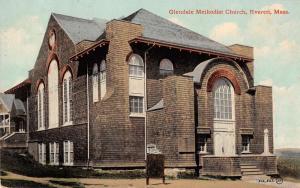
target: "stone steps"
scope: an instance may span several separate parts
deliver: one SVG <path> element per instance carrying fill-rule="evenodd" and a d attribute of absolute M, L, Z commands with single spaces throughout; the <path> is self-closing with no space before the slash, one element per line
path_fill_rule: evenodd
<path fill-rule="evenodd" d="M 242 176 L 257 175 L 262 175 L 264 174 L 259 168 L 258 169 L 256 165 L 250 164 L 242 164 L 240 165 Z"/>

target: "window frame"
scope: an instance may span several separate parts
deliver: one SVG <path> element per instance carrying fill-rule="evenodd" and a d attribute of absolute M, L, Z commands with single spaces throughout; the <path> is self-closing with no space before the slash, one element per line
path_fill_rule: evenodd
<path fill-rule="evenodd" d="M 38 162 L 41 164 L 45 165 L 46 163 L 46 144 L 44 143 L 38 143 L 38 160 L 39 158 Z"/>
<path fill-rule="evenodd" d="M 199 144 L 198 142 L 199 146 L 199 152 L 200 154 L 204 154 L 208 153 L 207 148 L 207 137 L 200 137 L 199 140 Z M 203 142 L 202 140 L 203 138 Z"/>
<path fill-rule="evenodd" d="M 45 95 L 45 87 L 44 83 L 40 83 L 38 87 L 37 98 L 37 114 L 38 126 L 38 130 L 45 130 L 45 109 L 44 105 Z"/>
<path fill-rule="evenodd" d="M 102 60 L 100 64 L 100 83 L 106 80 L 106 61 L 104 60 Z"/>
<path fill-rule="evenodd" d="M 70 71 L 66 71 L 63 78 L 62 88 L 63 96 L 63 126 L 71 125 L 73 124 L 72 117 L 72 75 Z"/>
<path fill-rule="evenodd" d="M 129 59 L 128 64 L 129 65 L 128 70 L 129 77 L 144 78 L 144 72 L 145 74 L 144 67 L 144 62 L 141 56 L 137 54 L 132 54 Z"/>
<path fill-rule="evenodd" d="M 143 116 L 145 112 L 144 103 L 144 97 L 142 96 L 129 96 L 129 111 L 131 116 Z M 136 105 L 138 106 L 135 106 Z"/>
<path fill-rule="evenodd" d="M 251 153 L 250 148 L 251 140 L 250 142 L 251 138 L 250 135 L 242 135 L 242 153 Z"/>
<path fill-rule="evenodd" d="M 57 142 L 51 142 L 53 143 L 49 143 L 49 164 L 52 165 L 59 165 L 59 143 Z"/>
<path fill-rule="evenodd" d="M 213 90 L 212 94 L 213 94 L 213 113 L 214 120 L 225 121 L 235 121 L 235 102 L 234 100 L 235 96 L 234 89 L 231 83 L 228 79 L 224 78 L 220 78 L 214 83 Z"/>
<path fill-rule="evenodd" d="M 171 60 L 170 60 L 166 58 L 165 58 L 161 60 L 159 66 L 159 73 L 162 77 L 166 77 L 174 74 L 174 66 Z"/>
<path fill-rule="evenodd" d="M 67 140 L 63 142 L 63 164 L 66 166 L 72 166 L 74 163 L 74 143 L 69 140 Z M 66 150 L 67 148 L 67 152 Z"/>
<path fill-rule="evenodd" d="M 94 102 L 99 102 L 99 73 L 98 64 L 96 63 L 93 64 L 92 77 L 92 94 L 93 102 L 96 103 Z"/>
<path fill-rule="evenodd" d="M 59 127 L 59 112 L 60 114 L 59 105 L 59 69 L 58 60 L 55 58 L 53 58 L 50 62 L 47 75 L 48 83 L 48 129 L 57 128 Z M 53 100 L 52 101 L 52 102 L 49 101 Z"/>
<path fill-rule="evenodd" d="M 106 93 L 106 61 L 104 60 L 102 60 L 100 64 L 100 96 L 101 94 L 100 99 L 102 100 L 104 97 Z"/>

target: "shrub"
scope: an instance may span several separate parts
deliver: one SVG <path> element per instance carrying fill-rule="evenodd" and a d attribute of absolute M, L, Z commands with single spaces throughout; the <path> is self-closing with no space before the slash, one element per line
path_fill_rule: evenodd
<path fill-rule="evenodd" d="M 279 157 L 277 161 L 278 165 L 277 167 L 279 172 L 280 176 L 285 177 L 290 177 L 298 179 L 300 179 L 300 160 L 299 158 L 295 158 Z"/>

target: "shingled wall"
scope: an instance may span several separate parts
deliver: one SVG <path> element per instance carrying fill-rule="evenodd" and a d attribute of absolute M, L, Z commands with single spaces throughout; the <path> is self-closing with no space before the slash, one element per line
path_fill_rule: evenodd
<path fill-rule="evenodd" d="M 164 102 L 164 108 L 159 110 L 148 112 L 147 121 L 147 144 L 155 144 L 161 153 L 165 155 L 166 163 L 166 167 L 195 167 L 195 134 L 194 111 L 194 91 L 192 78 L 179 76 L 169 76 L 161 81 L 162 95 Z"/>
<path fill-rule="evenodd" d="M 143 29 L 140 25 L 134 24 L 125 21 L 113 20 L 107 23 L 106 32 L 106 37 L 110 42 L 108 52 L 106 56 L 107 84 L 107 92 L 103 99 L 91 105 L 91 158 L 94 166 L 103 167 L 116 167 L 120 166 L 124 167 L 137 166 L 144 166 L 144 149 L 145 145 L 143 141 L 144 139 L 144 117 L 129 117 L 129 81 L 127 57 L 132 51 L 128 41 L 141 35 Z"/>

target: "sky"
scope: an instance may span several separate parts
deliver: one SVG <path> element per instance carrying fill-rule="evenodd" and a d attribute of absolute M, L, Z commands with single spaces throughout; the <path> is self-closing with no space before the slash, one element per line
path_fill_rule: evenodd
<path fill-rule="evenodd" d="M 18 83 L 27 78 L 29 70 L 33 68 L 50 16 L 52 12 L 90 19 L 99 18 L 111 19 L 129 15 L 139 9 L 143 8 L 210 38 L 226 45 L 238 43 L 254 47 L 255 69 L 255 84 L 269 85 L 273 87 L 274 139 L 275 148 L 291 148 L 300 147 L 300 140 L 298 136 L 300 132 L 300 122 L 299 118 L 300 112 L 300 1 L 294 0 L 262 0 L 258 1 L 232 0 L 218 0 L 212 1 L 204 0 L 105 0 L 10 0 L 0 0 L 0 92 L 3 92 Z M 168 13 L 170 9 L 183 10 L 205 9 L 214 10 L 269 10 L 278 9 L 290 11 L 288 15 L 176 15 Z"/>

